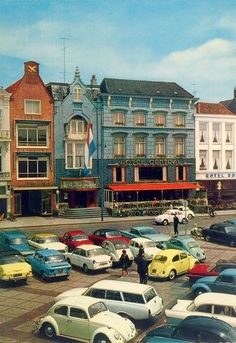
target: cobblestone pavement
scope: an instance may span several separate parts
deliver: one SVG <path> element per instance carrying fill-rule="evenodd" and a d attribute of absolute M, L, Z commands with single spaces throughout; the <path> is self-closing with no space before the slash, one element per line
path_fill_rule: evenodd
<path fill-rule="evenodd" d="M 105 278 L 115 280 L 119 278 L 120 274 L 120 269 L 111 269 L 104 273 L 89 274 L 85 274 L 78 269 L 74 269 L 70 280 L 61 280 L 45 282 L 36 277 L 32 278 L 27 285 L 17 285 L 5 286 L 0 284 L 0 343 L 38 343 L 49 342 L 49 340 L 40 337 L 34 332 L 35 326 L 35 322 L 40 316 L 44 315 L 53 302 L 54 297 L 60 293 L 71 288 L 78 287 L 86 287 L 98 280 Z M 186 277 L 182 276 L 172 281 L 159 281 L 150 280 L 147 282 L 155 287 L 159 295 L 163 298 L 165 307 L 169 307 L 179 298 L 185 298 L 189 292 L 190 286 Z M 221 258 L 230 258 L 236 254 L 236 249 L 217 245 L 203 241 L 199 241 L 206 253 L 207 257 L 207 262 L 214 262 Z M 121 280 L 127 281 L 138 282 L 138 275 L 135 269 L 135 265 L 132 265 L 129 275 Z M 139 333 L 151 324 L 143 322 L 138 324 Z M 73 341 L 57 338 L 54 342 L 63 343 Z"/>

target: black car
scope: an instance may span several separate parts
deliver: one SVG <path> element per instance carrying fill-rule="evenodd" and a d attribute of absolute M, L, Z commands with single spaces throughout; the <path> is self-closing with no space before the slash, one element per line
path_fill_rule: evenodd
<path fill-rule="evenodd" d="M 202 231 L 202 235 L 207 242 L 213 241 L 229 245 L 232 247 L 236 247 L 236 225 L 233 225 L 225 222 L 223 223 L 212 224 L 209 228 L 203 228 Z"/>
<path fill-rule="evenodd" d="M 148 332 L 145 337 L 141 341 L 141 343 L 146 343 L 175 342 L 187 342 L 216 343 L 220 343 L 226 342 L 231 343 L 236 342 L 236 332 L 233 327 L 225 322 L 218 319 L 205 317 L 206 316 L 189 316 L 182 321 L 176 326 L 165 325 L 161 327 L 156 328 Z"/>

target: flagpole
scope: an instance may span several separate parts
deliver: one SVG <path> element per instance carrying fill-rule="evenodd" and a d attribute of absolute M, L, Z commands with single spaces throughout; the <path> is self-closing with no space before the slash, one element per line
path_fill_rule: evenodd
<path fill-rule="evenodd" d="M 103 107 L 101 110 L 101 221 L 105 220 L 104 219 L 104 130 L 103 119 L 104 121 L 103 114 Z"/>

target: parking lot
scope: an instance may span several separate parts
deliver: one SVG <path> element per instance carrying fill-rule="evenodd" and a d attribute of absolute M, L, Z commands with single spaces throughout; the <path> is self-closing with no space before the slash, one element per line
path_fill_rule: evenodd
<path fill-rule="evenodd" d="M 86 287 L 99 280 L 103 279 L 120 280 L 120 269 L 110 269 L 103 273 L 93 273 L 85 274 L 80 269 L 74 268 L 70 280 L 61 280 L 45 281 L 34 276 L 27 284 L 6 286 L 0 283 L 0 309 L 1 313 L 0 320 L 0 342 L 9 343 L 35 343 L 50 342 L 46 339 L 40 337 L 34 332 L 36 319 L 45 314 L 48 309 L 53 303 L 54 297 L 62 292 L 75 287 Z M 148 280 L 148 284 L 153 285 L 164 301 L 164 306 L 169 307 L 179 298 L 183 298 L 187 297 L 190 291 L 190 285 L 186 277 L 182 276 L 177 278 L 173 281 L 164 281 Z M 200 240 L 198 241 L 206 253 L 207 257 L 207 262 L 214 262 L 221 258 L 228 259 L 236 254 L 235 248 L 230 248 L 226 246 L 210 243 Z M 136 269 L 135 263 L 130 270 L 129 276 L 123 278 L 122 281 L 130 281 L 138 283 L 139 279 Z M 155 323 L 155 320 L 150 322 L 144 322 L 136 323 L 139 334 Z M 70 342 L 70 340 L 61 339 L 57 338 L 56 342 Z"/>

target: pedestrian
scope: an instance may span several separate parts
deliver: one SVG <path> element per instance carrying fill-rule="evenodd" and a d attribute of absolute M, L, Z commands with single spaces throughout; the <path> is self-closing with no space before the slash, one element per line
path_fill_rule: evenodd
<path fill-rule="evenodd" d="M 144 252 L 144 248 L 142 244 L 140 244 L 139 247 L 139 253 L 138 254 L 142 255 Z"/>
<path fill-rule="evenodd" d="M 144 253 L 140 253 L 142 254 L 138 254 L 136 258 L 137 267 L 137 271 L 139 275 L 140 280 L 140 284 L 147 284 L 148 274 L 148 264 L 145 258 Z"/>
<path fill-rule="evenodd" d="M 128 268 L 131 264 L 129 258 L 125 249 L 121 251 L 123 252 L 122 253 L 119 260 L 119 264 L 121 268 L 121 277 L 126 276 L 128 276 Z"/>
<path fill-rule="evenodd" d="M 178 235 L 179 233 L 178 228 L 179 220 L 176 214 L 175 212 L 173 220 L 174 222 L 174 235 Z"/>

